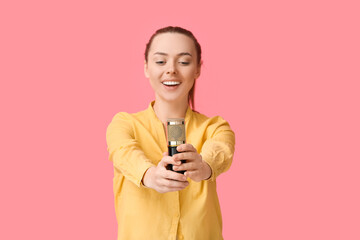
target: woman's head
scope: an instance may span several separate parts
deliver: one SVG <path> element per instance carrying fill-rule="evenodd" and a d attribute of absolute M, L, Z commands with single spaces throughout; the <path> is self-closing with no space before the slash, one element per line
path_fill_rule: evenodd
<path fill-rule="evenodd" d="M 194 108 L 194 97 L 195 81 L 200 75 L 200 71 L 202 62 L 201 57 L 201 48 L 197 40 L 191 32 L 183 28 L 170 26 L 157 30 L 151 37 L 146 46 L 145 55 L 145 74 L 150 80 L 150 82 L 158 97 L 166 98 L 169 101 L 187 98 L 187 102 Z M 174 85 L 168 86 L 171 84 L 180 84 L 178 85 Z"/>

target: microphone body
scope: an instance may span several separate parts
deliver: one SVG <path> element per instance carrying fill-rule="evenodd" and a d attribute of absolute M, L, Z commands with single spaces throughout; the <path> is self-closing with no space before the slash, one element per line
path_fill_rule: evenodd
<path fill-rule="evenodd" d="M 185 130 L 185 122 L 184 118 L 171 118 L 167 120 L 167 132 L 168 148 L 168 152 L 169 156 L 172 156 L 180 152 L 177 151 L 177 146 L 178 146 L 185 143 L 185 135 L 186 137 Z M 169 163 L 166 168 L 173 171 L 173 165 Z M 184 174 L 185 171 L 176 171 L 176 172 Z M 186 160 L 181 160 L 182 164 L 186 162 Z"/>

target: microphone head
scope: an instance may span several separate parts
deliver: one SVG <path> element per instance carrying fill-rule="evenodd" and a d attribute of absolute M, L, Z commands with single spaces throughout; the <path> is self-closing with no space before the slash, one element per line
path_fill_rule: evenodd
<path fill-rule="evenodd" d="M 169 118 L 171 119 L 167 119 L 167 131 L 168 145 L 171 146 L 177 146 L 185 143 L 185 122 L 184 118 Z"/>

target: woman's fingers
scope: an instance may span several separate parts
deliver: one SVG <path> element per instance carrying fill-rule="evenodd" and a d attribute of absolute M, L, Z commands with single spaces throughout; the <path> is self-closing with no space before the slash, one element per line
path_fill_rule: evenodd
<path fill-rule="evenodd" d="M 181 165 L 177 166 L 173 166 L 173 170 L 176 171 L 187 171 L 196 170 L 201 166 L 197 166 L 199 165 L 193 162 L 188 162 L 186 163 L 182 163 Z"/>
<path fill-rule="evenodd" d="M 202 156 L 196 152 L 196 149 L 195 152 L 184 152 L 178 153 L 173 156 L 173 159 L 176 161 L 180 160 L 184 160 L 187 162 L 180 164 L 182 165 L 177 165 L 173 166 L 173 170 L 175 171 L 179 171 L 198 170 L 202 167 Z M 187 146 L 185 147 L 191 148 L 193 146 L 191 145 L 190 144 L 191 147 Z"/>
<path fill-rule="evenodd" d="M 173 171 L 167 170 L 160 172 L 161 177 L 163 177 L 165 179 L 178 181 L 182 181 L 183 182 L 187 180 L 187 179 L 184 175 Z"/>
<path fill-rule="evenodd" d="M 180 163 L 182 162 L 178 160 L 174 160 L 173 157 L 169 156 L 164 156 L 160 162 L 159 161 L 159 165 L 163 166 L 164 167 L 169 164 L 178 165 L 182 164 Z"/>
<path fill-rule="evenodd" d="M 196 148 L 191 144 L 182 144 L 178 146 L 177 149 L 180 152 L 189 152 L 187 151 L 193 152 L 197 152 Z"/>
<path fill-rule="evenodd" d="M 198 154 L 194 152 L 180 152 L 182 153 L 178 153 L 173 156 L 173 158 L 175 161 L 184 160 L 194 160 L 199 156 L 197 156 Z"/>
<path fill-rule="evenodd" d="M 158 192 L 163 193 L 175 191 L 179 191 L 184 189 L 185 188 L 189 185 L 189 182 L 185 180 L 187 179 L 184 175 L 166 170 L 166 172 L 174 173 L 176 174 L 170 174 L 166 173 L 166 174 L 162 174 L 158 179 L 158 183 L 156 189 Z M 163 177 L 163 175 L 167 176 L 165 177 Z"/>
<path fill-rule="evenodd" d="M 166 165 L 171 164 L 175 166 L 178 164 L 181 164 L 181 161 L 176 161 L 165 153 L 164 152 L 163 157 L 156 167 L 152 167 L 148 169 L 145 173 L 144 178 L 144 185 L 148 187 L 152 188 L 160 193 L 164 193 L 174 191 L 178 191 L 186 188 L 189 184 L 186 177 L 182 174 L 172 171 L 166 169 Z"/>
<path fill-rule="evenodd" d="M 197 178 L 198 172 L 197 170 L 193 171 L 186 171 L 184 174 L 185 176 L 195 180 L 196 176 Z"/>
<path fill-rule="evenodd" d="M 194 170 L 196 171 L 187 171 L 184 173 L 186 177 L 188 177 L 197 182 L 202 181 L 204 179 L 201 172 L 198 170 Z"/>
<path fill-rule="evenodd" d="M 148 173 L 153 176 L 152 178 L 153 180 L 151 184 L 152 188 L 161 193 L 181 190 L 185 188 L 189 185 L 187 178 L 191 179 L 198 182 L 207 179 L 211 176 L 211 169 L 209 165 L 202 160 L 202 156 L 198 154 L 196 149 L 190 144 L 183 144 L 177 147 L 179 152 L 173 156 L 168 156 L 167 152 L 163 152 L 163 157 L 156 168 Z M 166 165 L 173 164 L 173 171 L 167 170 Z M 185 171 L 185 173 L 181 174 L 174 171 Z M 181 164 L 181 160 L 187 161 Z"/>

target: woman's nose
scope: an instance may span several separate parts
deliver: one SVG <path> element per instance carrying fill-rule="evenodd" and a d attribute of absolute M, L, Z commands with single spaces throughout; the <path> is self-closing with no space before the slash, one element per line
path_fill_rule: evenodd
<path fill-rule="evenodd" d="M 173 63 L 169 62 L 168 69 L 167 70 L 167 74 L 176 74 L 177 72 L 176 68 L 175 63 Z"/>

